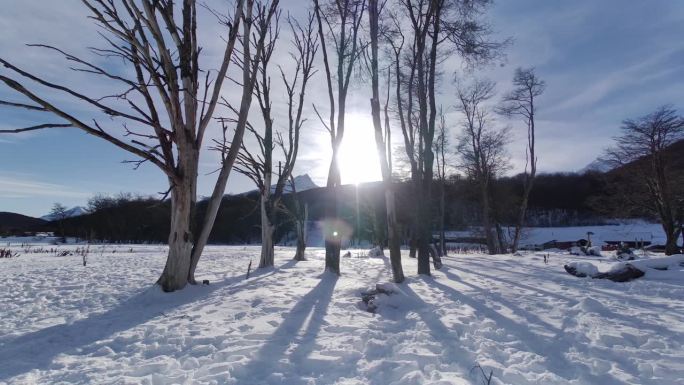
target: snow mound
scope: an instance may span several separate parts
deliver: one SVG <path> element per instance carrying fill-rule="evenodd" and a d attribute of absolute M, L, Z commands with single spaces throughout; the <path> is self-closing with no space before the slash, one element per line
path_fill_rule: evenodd
<path fill-rule="evenodd" d="M 577 273 L 577 276 L 582 277 L 592 277 L 598 274 L 599 272 L 598 268 L 594 264 L 587 262 L 572 262 L 567 265 L 571 268 L 574 268 Z"/>
<path fill-rule="evenodd" d="M 384 257 L 384 253 L 382 249 L 383 248 L 377 247 L 370 249 L 367 256 L 371 258 Z"/>
<path fill-rule="evenodd" d="M 367 290 L 362 292 L 362 300 L 365 304 L 367 312 L 375 313 L 392 318 L 400 314 L 404 314 L 412 309 L 420 307 L 421 301 L 411 296 L 399 285 L 389 282 L 376 284 L 374 289 Z"/>

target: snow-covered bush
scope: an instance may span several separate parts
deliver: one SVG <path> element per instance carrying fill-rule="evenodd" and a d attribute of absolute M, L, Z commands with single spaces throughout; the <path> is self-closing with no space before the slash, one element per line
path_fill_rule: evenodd
<path fill-rule="evenodd" d="M 372 258 L 379 257 L 383 257 L 384 255 L 382 248 L 378 247 L 373 247 L 375 248 L 370 249 L 367 255 L 367 256 Z"/>

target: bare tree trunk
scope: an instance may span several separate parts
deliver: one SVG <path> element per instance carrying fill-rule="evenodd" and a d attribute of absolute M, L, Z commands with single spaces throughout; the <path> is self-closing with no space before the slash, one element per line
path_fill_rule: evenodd
<path fill-rule="evenodd" d="M 400 240 L 396 216 L 395 194 L 392 188 L 385 188 L 385 199 L 387 216 L 388 246 L 390 254 L 390 259 L 394 281 L 394 282 L 401 283 L 405 279 L 401 262 L 401 257 Z"/>
<path fill-rule="evenodd" d="M 297 218 L 296 223 L 296 228 L 297 240 L 296 251 L 294 259 L 298 261 L 302 261 L 306 260 L 305 255 L 307 232 L 306 225 L 308 218 L 308 206 L 309 205 L 305 204 L 302 218 Z"/>
<path fill-rule="evenodd" d="M 176 186 L 171 193 L 171 227 L 168 241 L 169 249 L 168 256 L 165 267 L 158 281 L 163 290 L 168 292 L 184 288 L 188 282 L 188 277 L 187 273 L 190 266 L 190 257 L 193 246 L 192 222 L 195 203 L 193 180 L 190 176 L 183 183 Z"/>
<path fill-rule="evenodd" d="M 678 246 L 677 241 L 679 237 L 678 229 L 674 225 L 673 223 L 669 223 L 663 222 L 662 225 L 664 231 L 666 235 L 665 254 L 670 255 L 679 254 L 680 250 Z"/>
<path fill-rule="evenodd" d="M 327 189 L 328 195 L 328 200 L 326 208 L 326 220 L 329 224 L 326 226 L 325 241 L 325 247 L 326 251 L 325 260 L 325 270 L 335 273 L 335 274 L 340 275 L 340 260 L 341 238 L 341 234 L 336 228 L 338 215 L 337 194 L 337 187 L 330 187 Z"/>
<path fill-rule="evenodd" d="M 514 235 L 511 248 L 511 252 L 514 253 L 518 251 L 522 230 L 524 226 L 525 222 L 526 213 L 528 205 L 529 200 L 529 196 L 532 189 L 532 185 L 533 181 L 531 179 L 526 185 L 523 194 L 523 196 L 518 215 L 514 232 Z"/>
<path fill-rule="evenodd" d="M 491 221 L 491 212 L 488 189 L 485 183 L 481 183 L 481 194 L 482 204 L 483 226 L 485 234 L 487 245 L 488 253 L 493 255 L 498 253 L 497 242 L 496 243 L 493 227 Z"/>
<path fill-rule="evenodd" d="M 415 235 L 415 227 L 413 219 L 411 225 L 411 227 L 409 231 L 409 257 L 412 258 L 417 258 L 417 238 Z"/>
<path fill-rule="evenodd" d="M 275 227 L 272 220 L 273 214 L 269 207 L 269 198 L 267 194 L 262 194 L 260 200 L 261 222 L 261 254 L 259 268 L 270 267 L 274 267 L 274 243 L 273 239 Z"/>
<path fill-rule="evenodd" d="M 445 228 L 445 220 L 446 214 L 445 209 L 446 211 L 445 202 L 445 182 L 443 177 L 440 182 L 440 235 L 439 233 L 440 238 L 440 242 L 439 246 L 443 255 L 446 255 Z"/>

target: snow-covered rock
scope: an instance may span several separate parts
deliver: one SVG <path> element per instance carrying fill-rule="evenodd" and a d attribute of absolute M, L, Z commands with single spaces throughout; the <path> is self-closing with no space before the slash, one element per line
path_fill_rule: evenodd
<path fill-rule="evenodd" d="M 577 276 L 582 277 L 592 277 L 598 274 L 599 272 L 598 268 L 594 264 L 587 262 L 572 262 L 566 265 L 572 268 L 577 272 Z"/>

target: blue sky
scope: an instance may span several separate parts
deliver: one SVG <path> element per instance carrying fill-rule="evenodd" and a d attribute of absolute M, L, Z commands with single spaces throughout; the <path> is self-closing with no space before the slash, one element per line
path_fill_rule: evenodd
<path fill-rule="evenodd" d="M 505 63 L 484 68 L 476 75 L 497 81 L 500 94 L 508 89 L 513 71 L 517 66 L 535 66 L 539 75 L 547 82 L 547 91 L 539 102 L 538 129 L 539 164 L 542 171 L 576 171 L 594 160 L 617 133 L 622 119 L 642 115 L 665 102 L 684 109 L 684 2 L 659 0 L 649 1 L 590 0 L 568 1 L 529 0 L 508 1 L 498 0 L 486 16 L 500 37 L 511 36 L 515 43 L 508 49 Z M 58 129 L 15 135 L 0 135 L 0 210 L 39 216 L 47 213 L 54 202 L 62 202 L 68 206 L 84 205 L 92 194 L 126 192 L 152 194 L 166 190 L 166 180 L 160 171 L 149 164 L 136 170 L 120 162 L 134 158 L 109 144 L 74 129 Z M 58 56 L 33 48 L 24 47 L 24 43 L 50 43 L 87 57 L 86 46 L 102 46 L 79 1 L 10 0 L 12 7 L 4 7 L 0 17 L 0 56 L 35 72 L 93 95 L 101 95 L 108 84 L 68 70 L 68 64 Z M 371 179 L 376 173 L 368 108 L 367 85 L 361 82 L 352 89 L 349 111 L 352 115 L 345 146 L 343 177 L 347 182 Z M 311 115 L 305 130 L 296 174 L 309 173 L 318 184 L 324 184 L 330 153 L 324 131 Z M 0 128 L 22 127 L 44 122 L 38 116 L 0 107 Z M 510 153 L 514 172 L 519 171 L 524 157 L 523 130 L 516 122 L 510 122 L 514 127 Z M 207 17 L 203 32 L 209 60 L 221 46 L 211 43 L 222 31 Z M 440 98 L 452 123 L 459 118 L 453 111 L 454 95 L 452 82 L 446 80 L 440 90 Z M 232 173 L 227 192 L 240 192 L 254 188 L 244 177 Z M 326 100 L 323 78 L 314 78 L 310 101 Z M 204 152 L 201 173 L 207 174 L 216 167 L 217 153 Z M 202 175 L 198 194 L 209 195 L 214 175 Z M 89 115 L 78 105 L 70 105 L 69 99 L 55 94 L 53 100 L 66 104 L 70 110 Z M 280 1 L 285 8 L 301 10 L 307 1 Z M 0 100 L 19 100 L 5 88 L 0 87 Z M 458 66 L 448 66 L 445 77 L 450 80 L 453 72 L 462 72 Z"/>

